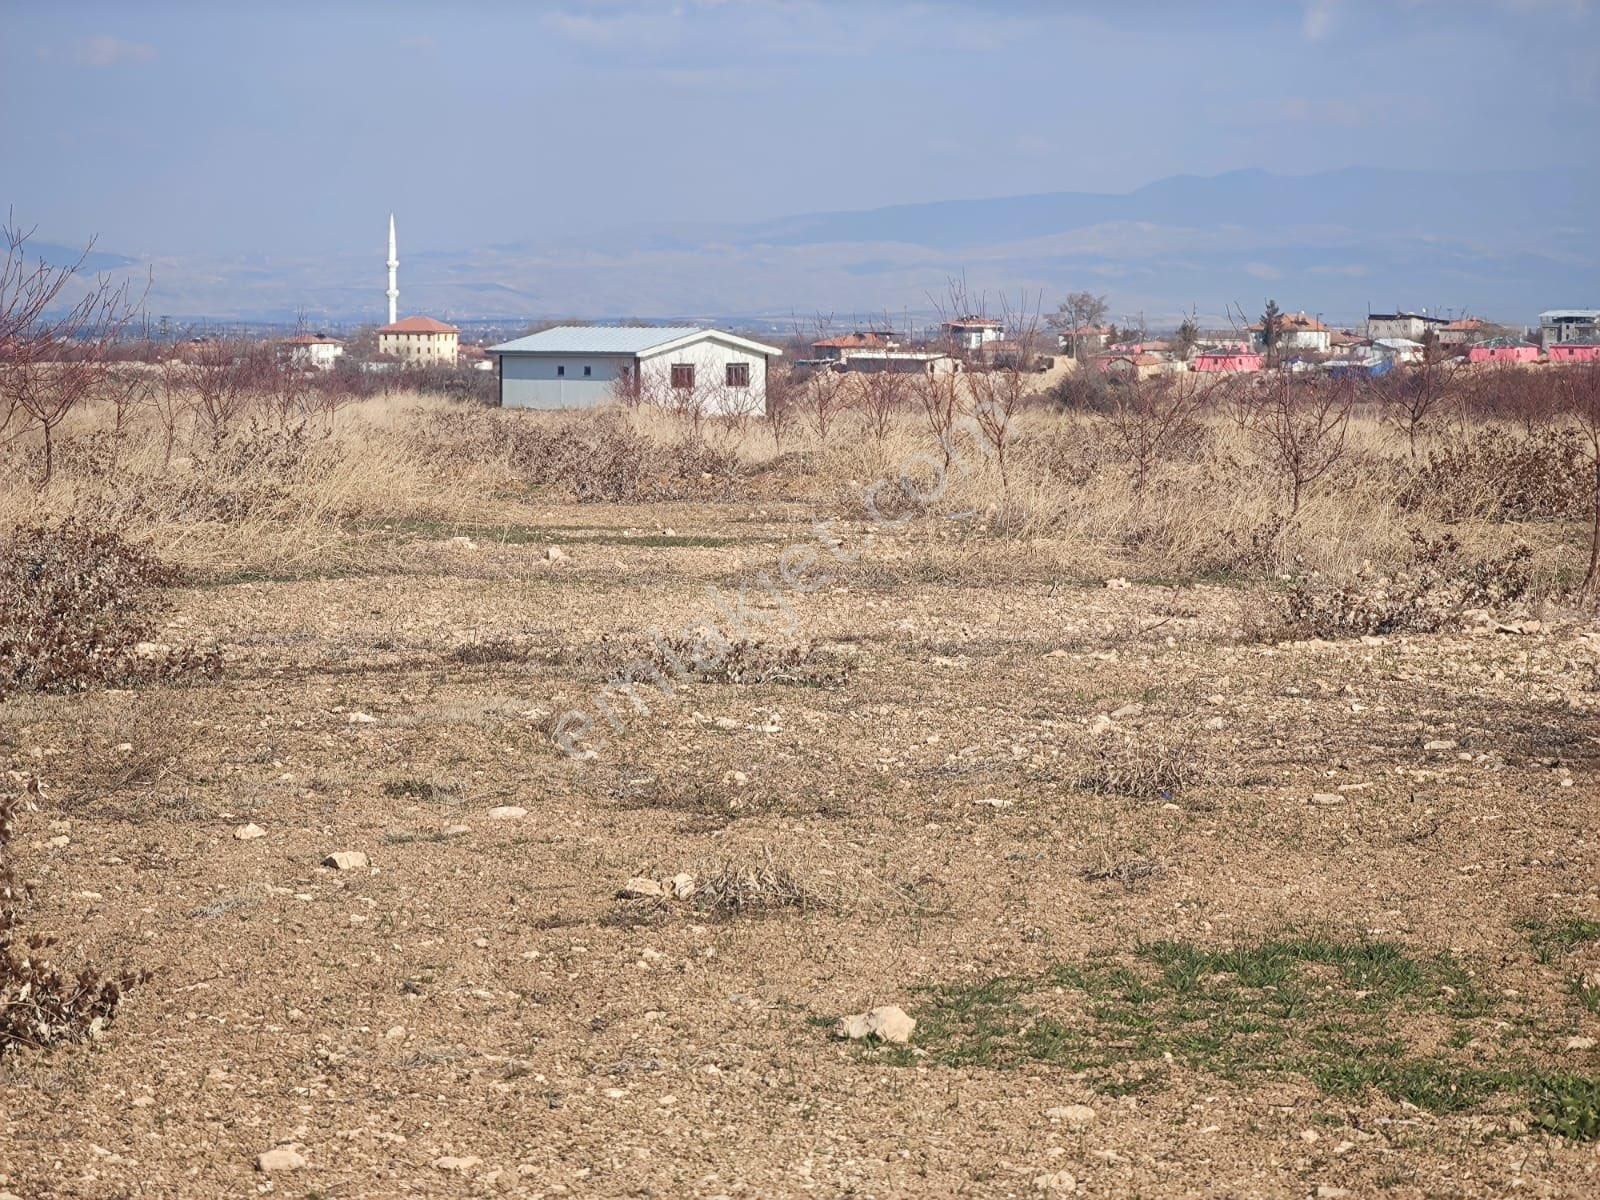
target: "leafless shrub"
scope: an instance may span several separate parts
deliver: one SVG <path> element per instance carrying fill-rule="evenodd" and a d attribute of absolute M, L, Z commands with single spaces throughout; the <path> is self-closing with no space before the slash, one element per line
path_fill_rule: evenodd
<path fill-rule="evenodd" d="M 1313 577 L 1295 580 L 1283 598 L 1283 635 L 1328 638 L 1430 632 L 1451 627 L 1468 609 L 1501 607 L 1525 597 L 1532 587 L 1530 547 L 1520 543 L 1496 557 L 1473 560 L 1464 555 L 1458 541 L 1448 533 L 1432 540 L 1413 530 L 1411 558 L 1403 568 L 1384 576 L 1368 568 L 1343 581 L 1332 582 Z"/>
<path fill-rule="evenodd" d="M 1135 490 L 1143 491 L 1153 468 L 1185 441 L 1194 442 L 1201 436 L 1197 420 L 1210 398 L 1210 389 L 1187 374 L 1142 379 L 1134 378 L 1121 385 L 1109 389 L 1111 408 L 1109 423 L 1113 442 L 1130 466 Z"/>
<path fill-rule="evenodd" d="M 1540 426 L 1525 434 L 1490 425 L 1430 448 L 1419 464 L 1404 477 L 1396 497 L 1402 507 L 1433 512 L 1446 521 L 1479 518 L 1500 521 L 1541 521 L 1569 519 L 1586 514 L 1592 483 L 1581 432 L 1576 428 Z"/>
<path fill-rule="evenodd" d="M 54 940 L 40 935 L 22 935 L 19 928 L 23 890 L 15 878 L 9 854 L 18 819 L 28 797 L 38 795 L 38 780 L 12 775 L 8 785 L 0 782 L 0 1056 L 23 1049 L 38 1049 L 95 1038 L 114 1017 L 124 992 L 147 977 L 137 973 L 105 974 L 85 966 L 74 975 L 61 971 L 47 957 Z"/>
<path fill-rule="evenodd" d="M 1298 514 L 1307 489 L 1331 470 L 1344 457 L 1355 393 L 1353 384 L 1346 380 L 1303 379 L 1282 371 L 1261 386 L 1239 391 L 1244 427 L 1252 435 L 1264 459 L 1277 474 L 1289 500 L 1291 518 Z"/>
<path fill-rule="evenodd" d="M 704 635 L 698 638 L 674 635 L 658 637 L 646 644 L 638 639 L 601 639 L 600 657 L 610 663 L 614 681 L 636 682 L 648 678 L 741 685 L 782 684 L 819 687 L 837 687 L 849 681 L 849 665 L 827 661 L 811 644 L 772 645 L 761 639 L 724 640 L 719 636 Z"/>
<path fill-rule="evenodd" d="M 691 873 L 696 881 L 689 902 L 702 912 L 726 919 L 748 914 L 768 913 L 793 908 L 804 910 L 833 908 L 838 904 L 838 897 L 811 884 L 793 867 L 777 860 L 770 848 L 764 847 L 751 857 L 726 856 L 712 860 Z"/>
<path fill-rule="evenodd" d="M 1185 734 L 1159 734 L 1147 731 L 1132 733 L 1108 731 L 1095 740 L 1088 762 L 1073 776 L 1073 787 L 1098 795 L 1121 796 L 1146 800 L 1171 800 L 1205 776 L 1205 767 L 1193 739 Z"/>
<path fill-rule="evenodd" d="M 95 685 L 106 686 L 191 670 L 212 671 L 217 665 L 214 655 L 155 646 L 147 641 L 162 606 L 160 590 L 176 581 L 176 571 L 128 544 L 116 534 L 70 520 L 58 526 L 41 526 L 15 530 L 0 546 L 0 692 L 76 690 Z"/>

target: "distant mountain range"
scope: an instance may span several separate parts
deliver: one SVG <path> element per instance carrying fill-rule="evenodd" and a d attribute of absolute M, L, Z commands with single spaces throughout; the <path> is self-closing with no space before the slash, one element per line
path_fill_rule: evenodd
<path fill-rule="evenodd" d="M 1307 309 L 1335 322 L 1355 321 L 1369 309 L 1420 308 L 1474 313 L 1515 325 L 1557 306 L 1600 306 L 1600 173 L 1588 168 L 1478 171 L 1421 171 L 1351 168 L 1299 177 L 1254 170 L 1168 178 L 1126 194 L 1068 193 L 909 204 L 871 210 L 806 214 L 744 224 L 679 223 L 632 226 L 591 238 L 533 240 L 444 251 L 401 251 L 401 308 L 447 318 L 738 316 L 775 320 L 830 311 L 839 324 L 883 314 L 928 313 L 958 275 L 995 310 L 1000 294 L 1052 306 L 1065 290 L 1106 292 L 1115 319 L 1142 312 L 1153 326 L 1194 308 L 1203 320 L 1220 321 L 1235 304 L 1254 317 L 1269 296 L 1287 310 Z M 385 278 L 380 247 L 329 258 L 131 258 L 97 252 L 92 270 L 152 271 L 151 312 L 228 319 L 284 319 L 303 309 L 315 320 L 379 319 Z"/>

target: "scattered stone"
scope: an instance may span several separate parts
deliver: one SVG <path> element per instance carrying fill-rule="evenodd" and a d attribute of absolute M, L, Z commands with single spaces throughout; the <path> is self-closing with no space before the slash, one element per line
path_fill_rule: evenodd
<path fill-rule="evenodd" d="M 437 1169 L 448 1172 L 467 1172 L 480 1165 L 482 1161 L 480 1157 L 470 1155 L 466 1156 L 443 1156 L 434 1160 L 432 1165 Z"/>
<path fill-rule="evenodd" d="M 350 870 L 365 869 L 370 866 L 369 858 L 364 852 L 356 851 L 337 851 L 330 854 L 323 859 L 322 865 L 338 870 Z"/>
<path fill-rule="evenodd" d="M 524 807 L 513 805 L 502 805 L 489 809 L 486 815 L 491 820 L 520 820 L 527 815 L 528 810 Z"/>
<path fill-rule="evenodd" d="M 307 1166 L 307 1161 L 293 1145 L 284 1145 L 259 1154 L 256 1161 L 256 1169 L 263 1173 L 301 1169 Z"/>
<path fill-rule="evenodd" d="M 1045 1116 L 1053 1122 L 1063 1121 L 1076 1125 L 1087 1125 L 1096 1119 L 1097 1113 L 1092 1107 L 1082 1104 L 1070 1104 L 1050 1108 L 1045 1111 Z"/>
<path fill-rule="evenodd" d="M 616 894 L 617 898 L 627 900 L 660 898 L 664 896 L 664 891 L 657 881 L 644 877 L 633 877 L 626 881 Z"/>
<path fill-rule="evenodd" d="M 233 835 L 235 839 L 245 841 L 257 839 L 266 836 L 266 831 L 254 823 L 247 823 L 236 828 Z"/>
<path fill-rule="evenodd" d="M 353 711 L 348 715 L 347 722 L 353 725 L 370 724 L 377 723 L 378 718 L 362 711 Z"/>
<path fill-rule="evenodd" d="M 1436 739 L 1425 742 L 1424 749 L 1427 751 L 1447 751 L 1456 749 L 1458 744 L 1455 740 L 1447 739 Z"/>
<path fill-rule="evenodd" d="M 872 1038 L 880 1041 L 903 1045 L 908 1042 L 917 1022 L 897 1006 L 880 1006 L 863 1013 L 841 1018 L 835 1027 L 835 1036 L 852 1040 Z"/>
<path fill-rule="evenodd" d="M 1345 799 L 1342 795 L 1335 793 L 1319 793 L 1313 793 L 1310 803 L 1317 806 L 1333 806 L 1343 804 Z"/>
<path fill-rule="evenodd" d="M 1566 1046 L 1567 1050 L 1587 1050 L 1594 1049 L 1598 1043 L 1596 1037 L 1586 1036 L 1574 1036 L 1567 1039 Z"/>
<path fill-rule="evenodd" d="M 1077 1186 L 1077 1180 L 1071 1172 L 1063 1170 L 1057 1172 L 1035 1176 L 1033 1181 L 1035 1188 L 1042 1191 L 1051 1192 L 1067 1192 L 1074 1191 Z"/>

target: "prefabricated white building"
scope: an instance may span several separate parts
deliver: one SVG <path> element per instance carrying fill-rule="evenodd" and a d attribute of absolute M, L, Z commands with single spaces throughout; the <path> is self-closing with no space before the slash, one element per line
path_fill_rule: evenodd
<path fill-rule="evenodd" d="M 504 407 L 542 409 L 593 407 L 617 400 L 634 380 L 645 394 L 691 393 L 699 397 L 705 412 L 766 413 L 767 360 L 781 356 L 781 349 L 722 331 L 703 327 L 567 326 L 554 328 L 488 348 L 498 363 L 500 404 Z"/>

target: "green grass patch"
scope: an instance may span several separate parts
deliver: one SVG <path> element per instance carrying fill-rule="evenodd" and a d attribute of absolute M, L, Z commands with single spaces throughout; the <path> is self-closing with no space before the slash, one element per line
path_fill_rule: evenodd
<path fill-rule="evenodd" d="M 1525 935 L 1539 963 L 1547 964 L 1565 956 L 1581 945 L 1600 939 L 1600 921 L 1580 918 L 1569 918 L 1553 921 L 1536 918 L 1526 918 L 1516 924 Z"/>
<path fill-rule="evenodd" d="M 973 984 L 930 987 L 912 1011 L 919 1022 L 911 1045 L 873 1052 L 891 1062 L 1000 1069 L 1042 1063 L 1086 1073 L 1102 1092 L 1120 1094 L 1160 1085 L 1165 1064 L 1173 1062 L 1242 1083 L 1269 1077 L 1303 1076 L 1328 1095 L 1355 1098 L 1375 1092 L 1440 1115 L 1478 1108 L 1498 1096 L 1518 1096 L 1541 1126 L 1569 1137 L 1594 1138 L 1599 1080 L 1548 1073 L 1519 1049 L 1532 1015 L 1502 1012 L 1465 965 L 1451 954 L 1419 955 L 1389 941 L 1307 935 L 1270 938 L 1220 948 L 1178 941 L 1145 942 L 1124 957 L 1103 956 L 1055 966 L 1036 975 L 998 977 Z"/>

